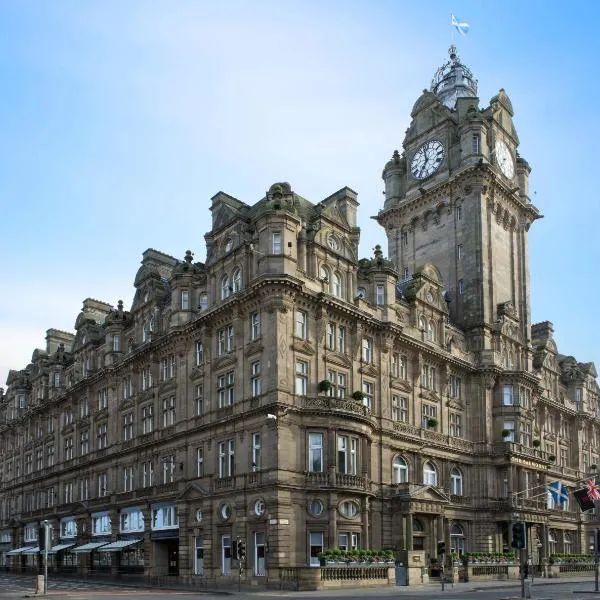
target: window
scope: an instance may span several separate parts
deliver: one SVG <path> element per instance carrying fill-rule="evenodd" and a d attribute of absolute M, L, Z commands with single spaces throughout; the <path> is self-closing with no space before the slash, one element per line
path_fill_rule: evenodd
<path fill-rule="evenodd" d="M 163 479 L 162 483 L 164 484 L 173 482 L 175 479 L 175 455 L 170 455 L 163 458 Z"/>
<path fill-rule="evenodd" d="M 53 375 L 53 387 L 55 388 L 59 388 L 61 385 L 61 376 L 59 372 L 55 372 Z"/>
<path fill-rule="evenodd" d="M 199 309 L 202 311 L 207 309 L 208 307 L 208 295 L 205 293 L 201 293 L 199 299 Z"/>
<path fill-rule="evenodd" d="M 122 387 L 123 393 L 123 399 L 126 400 L 132 397 L 133 393 L 133 388 L 132 381 L 131 377 L 127 377 L 123 379 Z"/>
<path fill-rule="evenodd" d="M 262 465 L 261 458 L 261 434 L 257 432 L 252 434 L 252 470 L 255 471 L 260 470 Z"/>
<path fill-rule="evenodd" d="M 450 436 L 455 437 L 459 437 L 459 438 L 463 436 L 462 415 L 458 413 L 451 412 L 449 418 L 449 432 Z"/>
<path fill-rule="evenodd" d="M 138 531 L 144 531 L 144 521 L 143 512 L 135 507 L 131 509 L 122 509 L 120 512 L 120 531 L 123 533 Z"/>
<path fill-rule="evenodd" d="M 197 384 L 195 387 L 195 397 L 196 415 L 199 416 L 203 415 L 205 411 L 204 401 L 203 384 Z"/>
<path fill-rule="evenodd" d="M 87 430 L 80 433 L 80 455 L 83 456 L 89 453 L 90 449 L 89 442 L 89 431 Z"/>
<path fill-rule="evenodd" d="M 97 431 L 97 448 L 98 450 L 106 448 L 108 445 L 108 428 L 107 423 L 103 423 L 98 426 Z"/>
<path fill-rule="evenodd" d="M 257 397 L 262 393 L 261 386 L 261 376 L 260 378 L 261 370 L 261 365 L 259 361 L 254 361 L 256 362 L 251 363 L 251 393 L 252 397 Z"/>
<path fill-rule="evenodd" d="M 295 325 L 295 336 L 302 339 L 307 339 L 307 313 L 297 310 L 295 317 L 296 318 Z"/>
<path fill-rule="evenodd" d="M 435 323 L 431 321 L 429 321 L 427 328 L 427 337 L 428 341 L 434 341 L 436 340 L 436 336 Z"/>
<path fill-rule="evenodd" d="M 235 400 L 234 387 L 235 380 L 234 375 L 234 370 L 219 376 L 217 380 L 218 402 L 218 408 L 222 408 L 233 405 Z"/>
<path fill-rule="evenodd" d="M 458 244 L 456 248 L 456 256 L 459 261 L 463 258 L 463 246 L 462 244 Z"/>
<path fill-rule="evenodd" d="M 514 421 L 510 420 L 505 420 L 503 424 L 503 437 L 504 441 L 511 442 L 515 442 L 515 425 Z M 504 435 L 505 432 L 508 435 Z"/>
<path fill-rule="evenodd" d="M 97 396 L 98 411 L 100 411 L 106 409 L 108 405 L 108 390 L 109 389 L 105 388 L 103 389 L 98 391 Z"/>
<path fill-rule="evenodd" d="M 463 479 L 462 474 L 459 469 L 453 468 L 450 473 L 450 492 L 452 495 L 463 496 Z"/>
<path fill-rule="evenodd" d="M 63 518 L 60 522 L 60 538 L 73 538 L 77 536 L 77 524 L 75 519 L 69 518 Z"/>
<path fill-rule="evenodd" d="M 427 428 L 430 419 L 437 419 L 437 406 L 429 404 L 423 403 L 422 406 L 422 427 Z"/>
<path fill-rule="evenodd" d="M 310 432 L 308 435 L 308 445 L 309 449 L 308 456 L 308 470 L 311 472 L 323 472 L 324 467 L 323 460 L 323 433 L 317 432 Z"/>
<path fill-rule="evenodd" d="M 338 548 L 347 551 L 353 549 L 358 549 L 360 545 L 360 534 L 356 532 L 338 532 Z"/>
<path fill-rule="evenodd" d="M 221 575 L 230 575 L 231 573 L 232 554 L 231 547 L 231 535 L 222 535 L 221 552 Z"/>
<path fill-rule="evenodd" d="M 431 486 L 437 486 L 437 471 L 435 466 L 429 461 L 425 461 L 423 468 L 423 484 Z"/>
<path fill-rule="evenodd" d="M 202 341 L 196 341 L 195 346 L 195 365 L 197 366 L 201 365 L 204 361 L 204 352 L 203 345 Z"/>
<path fill-rule="evenodd" d="M 450 375 L 449 380 L 448 393 L 450 398 L 460 399 L 461 395 L 461 378 L 454 375 Z"/>
<path fill-rule="evenodd" d="M 327 324 L 326 335 L 326 345 L 327 349 L 331 350 L 335 350 L 336 334 L 336 328 L 335 324 L 331 322 Z"/>
<path fill-rule="evenodd" d="M 199 478 L 204 477 L 204 450 L 202 446 L 201 446 L 196 449 L 196 476 Z"/>
<path fill-rule="evenodd" d="M 458 282 L 458 291 L 459 295 L 462 295 L 464 292 L 464 283 L 463 279 L 459 279 Z"/>
<path fill-rule="evenodd" d="M 272 235 L 272 254 L 281 254 L 282 252 L 282 239 L 281 232 L 273 232 Z"/>
<path fill-rule="evenodd" d="M 153 464 L 150 460 L 142 463 L 142 487 L 149 487 L 153 485 Z"/>
<path fill-rule="evenodd" d="M 235 293 L 240 291 L 242 287 L 242 279 L 241 270 L 240 268 L 236 268 L 233 273 L 232 278 L 232 284 L 233 292 Z"/>
<path fill-rule="evenodd" d="M 36 470 L 40 471 L 41 470 L 43 469 L 44 465 L 44 459 L 43 448 L 42 450 L 41 448 L 36 450 Z"/>
<path fill-rule="evenodd" d="M 219 465 L 219 478 L 233 477 L 234 473 L 235 453 L 235 441 L 231 439 L 219 443 L 218 447 Z"/>
<path fill-rule="evenodd" d="M 257 340 L 261 335 L 261 321 L 259 312 L 255 312 L 250 315 L 250 336 L 251 340 Z"/>
<path fill-rule="evenodd" d="M 152 506 L 152 530 L 178 528 L 179 522 L 177 507 L 174 505 L 168 505 L 164 506 Z"/>
<path fill-rule="evenodd" d="M 123 492 L 128 492 L 133 490 L 134 486 L 134 466 L 124 466 L 123 469 Z"/>
<path fill-rule="evenodd" d="M 463 528 L 458 524 L 452 524 L 450 531 L 450 552 L 455 553 L 459 556 L 465 554 L 465 538 Z"/>
<path fill-rule="evenodd" d="M 161 362 L 161 378 L 164 382 L 176 376 L 176 359 L 174 355 L 170 355 L 170 356 L 163 358 Z"/>
<path fill-rule="evenodd" d="M 133 439 L 133 413 L 128 413 L 123 416 L 123 440 L 126 441 Z"/>
<path fill-rule="evenodd" d="M 234 341 L 235 337 L 234 332 L 234 326 L 228 326 L 228 327 L 217 332 L 217 354 L 220 355 L 232 352 L 234 347 Z"/>
<path fill-rule="evenodd" d="M 114 352 L 119 352 L 121 347 L 120 339 L 120 335 L 115 333 L 114 335 L 113 333 L 112 344 L 112 348 Z"/>
<path fill-rule="evenodd" d="M 109 491 L 108 488 L 108 477 L 106 473 L 99 473 L 97 479 L 97 493 L 98 497 L 102 497 L 107 496 Z"/>
<path fill-rule="evenodd" d="M 228 298 L 232 290 L 232 286 L 230 286 L 229 279 L 228 275 L 224 275 L 221 280 L 221 299 L 224 299 Z"/>
<path fill-rule="evenodd" d="M 340 298 L 342 297 L 342 283 L 340 275 L 338 273 L 334 273 L 332 279 L 332 294 L 337 297 Z"/>
<path fill-rule="evenodd" d="M 358 438 L 344 435 L 338 435 L 338 473 L 356 475 L 357 471 Z"/>
<path fill-rule="evenodd" d="M 392 404 L 391 406 L 392 420 L 397 421 L 408 422 L 408 399 L 409 398 L 397 395 L 392 395 Z"/>
<path fill-rule="evenodd" d="M 142 434 L 147 434 L 153 431 L 153 405 L 147 405 L 142 408 Z"/>
<path fill-rule="evenodd" d="M 560 448 L 559 455 L 559 465 L 562 467 L 569 466 L 569 464 L 568 449 L 564 448 Z"/>
<path fill-rule="evenodd" d="M 363 397 L 362 402 L 367 408 L 372 409 L 373 405 L 374 391 L 374 384 L 371 382 L 363 381 L 362 386 Z"/>
<path fill-rule="evenodd" d="M 531 447 L 532 435 L 532 427 L 531 423 L 520 422 L 520 443 L 527 447 Z"/>
<path fill-rule="evenodd" d="M 479 154 L 480 152 L 480 135 L 477 133 L 473 133 L 472 136 L 472 153 L 475 154 Z"/>
<path fill-rule="evenodd" d="M 385 305 L 385 289 L 383 285 L 378 284 L 376 287 L 376 305 L 381 306 Z"/>
<path fill-rule="evenodd" d="M 436 386 L 436 371 L 435 367 L 428 365 L 423 365 L 422 369 L 421 378 L 421 386 L 426 389 L 435 390 Z"/>
<path fill-rule="evenodd" d="M 150 366 L 147 366 L 143 368 L 142 373 L 142 390 L 144 391 L 152 387 L 153 382 L 152 381 L 152 374 Z"/>
<path fill-rule="evenodd" d="M 264 532 L 255 532 L 254 537 L 254 576 L 266 576 L 266 537 Z"/>
<path fill-rule="evenodd" d="M 79 406 L 80 410 L 80 418 L 84 418 L 88 416 L 89 414 L 89 404 L 88 399 L 89 398 L 86 397 L 82 398 Z"/>
<path fill-rule="evenodd" d="M 50 467 L 54 465 L 54 444 L 48 444 L 46 448 L 46 463 L 48 467 Z"/>
<path fill-rule="evenodd" d="M 319 554 L 323 552 L 324 546 L 324 532 L 320 531 L 316 532 L 308 532 L 309 558 L 309 565 L 312 567 L 319 567 L 320 563 Z"/>
<path fill-rule="evenodd" d="M 404 458 L 398 456 L 394 458 L 392 465 L 392 477 L 395 484 L 408 482 L 408 466 Z"/>
<path fill-rule="evenodd" d="M 327 393 L 330 397 L 346 398 L 346 374 L 337 372 L 332 370 L 328 370 L 327 379 L 331 382 L 332 386 Z"/>
<path fill-rule="evenodd" d="M 402 281 L 406 281 L 406 280 L 410 279 L 409 267 L 404 267 L 402 273 Z"/>
<path fill-rule="evenodd" d="M 403 247 L 407 247 L 408 245 L 408 232 L 405 230 L 401 232 L 401 244 Z"/>
<path fill-rule="evenodd" d="M 87 500 L 89 497 L 89 482 L 88 478 L 82 478 L 79 482 L 79 500 Z"/>
<path fill-rule="evenodd" d="M 189 310 L 190 306 L 189 295 L 189 291 L 187 290 L 182 290 L 180 299 L 181 298 L 180 302 L 181 310 Z"/>
<path fill-rule="evenodd" d="M 295 395 L 307 395 L 308 375 L 308 363 L 299 359 L 296 363 L 295 391 Z"/>
<path fill-rule="evenodd" d="M 361 357 L 363 362 L 370 363 L 373 361 L 373 344 L 371 339 L 367 338 L 362 338 L 362 352 Z"/>
<path fill-rule="evenodd" d="M 111 534 L 112 530 L 110 516 L 106 513 L 96 513 L 92 515 L 92 535 L 106 535 Z"/>
<path fill-rule="evenodd" d="M 64 439 L 64 460 L 71 460 L 73 457 L 73 438 L 69 436 Z M 25 472 L 30 474 L 31 470 L 31 455 L 26 455 Z M 28 465 L 27 458 L 29 458 L 29 463 Z"/>
<path fill-rule="evenodd" d="M 513 387 L 510 385 L 504 385 L 503 388 L 503 405 L 506 406 L 511 406 L 514 404 L 513 391 Z"/>
<path fill-rule="evenodd" d="M 142 342 L 146 342 L 150 340 L 150 327 L 147 321 L 144 320 L 142 323 Z"/>
<path fill-rule="evenodd" d="M 345 353 L 346 349 L 346 328 L 340 325 L 337 329 L 337 350 L 341 353 Z"/>
<path fill-rule="evenodd" d="M 343 516 L 347 518 L 351 518 L 356 517 L 359 511 L 358 505 L 354 502 L 350 501 L 342 501 L 339 506 L 339 511 Z"/>
<path fill-rule="evenodd" d="M 162 404 L 162 415 L 163 427 L 167 427 L 171 426 L 175 424 L 176 410 L 175 402 L 175 398 L 176 397 L 172 396 L 166 399 L 163 399 Z"/>

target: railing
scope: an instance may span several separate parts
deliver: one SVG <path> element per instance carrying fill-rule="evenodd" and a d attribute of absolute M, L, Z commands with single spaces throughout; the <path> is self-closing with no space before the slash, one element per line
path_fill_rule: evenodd
<path fill-rule="evenodd" d="M 214 480 L 214 488 L 217 489 L 230 489 L 234 487 L 234 478 L 232 477 L 227 477 L 225 478 L 218 478 Z"/>
<path fill-rule="evenodd" d="M 569 573 L 590 572 L 594 572 L 595 567 L 594 563 L 566 563 L 564 564 L 558 564 L 560 574 L 561 573 Z"/>
<path fill-rule="evenodd" d="M 508 573 L 509 565 L 472 565 L 472 576 L 490 576 L 499 577 L 503 576 L 506 578 L 508 577 Z"/>
<path fill-rule="evenodd" d="M 370 409 L 361 403 L 353 400 L 326 396 L 321 397 L 304 397 L 302 400 L 302 408 L 306 410 L 312 410 L 337 411 L 353 413 L 365 417 L 370 417 L 371 413 Z"/>
<path fill-rule="evenodd" d="M 338 473 L 331 475 L 329 473 L 321 472 L 318 473 L 309 472 L 305 473 L 306 479 L 305 486 L 334 487 L 338 487 L 365 490 L 370 490 L 370 484 L 368 478 L 358 475 L 354 475 Z"/>
<path fill-rule="evenodd" d="M 321 581 L 368 580 L 388 580 L 388 566 L 358 566 L 354 567 L 346 566 L 321 567 Z"/>

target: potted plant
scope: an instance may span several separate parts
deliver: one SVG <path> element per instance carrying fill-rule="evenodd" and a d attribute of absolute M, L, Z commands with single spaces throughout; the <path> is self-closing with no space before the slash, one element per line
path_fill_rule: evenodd
<path fill-rule="evenodd" d="M 328 392 L 331 390 L 332 386 L 332 382 L 328 379 L 324 379 L 318 383 L 318 387 L 319 391 L 324 392 Z"/>
<path fill-rule="evenodd" d="M 548 458 L 549 461 L 554 462 L 556 460 L 556 456 L 554 455 L 549 455 Z"/>
<path fill-rule="evenodd" d="M 536 448 L 540 447 L 541 443 L 541 441 L 537 439 L 535 439 L 532 441 L 532 445 L 535 449 Z"/>
<path fill-rule="evenodd" d="M 360 402 L 362 402 L 366 395 L 363 391 L 357 390 L 352 393 L 352 397 L 355 401 Z"/>
<path fill-rule="evenodd" d="M 427 427 L 433 429 L 437 428 L 438 424 L 438 420 L 437 419 L 432 417 L 427 420 Z"/>
<path fill-rule="evenodd" d="M 503 429 L 501 432 L 501 434 L 503 438 L 507 438 L 511 436 L 511 430 L 507 429 Z"/>

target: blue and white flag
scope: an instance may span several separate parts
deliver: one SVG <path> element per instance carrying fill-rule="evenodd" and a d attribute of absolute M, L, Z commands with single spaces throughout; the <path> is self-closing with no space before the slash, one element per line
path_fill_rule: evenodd
<path fill-rule="evenodd" d="M 465 22 L 460 21 L 460 19 L 457 19 L 453 13 L 451 16 L 451 25 L 456 28 L 456 29 L 460 34 L 464 36 L 468 33 L 469 29 L 469 24 Z"/>
<path fill-rule="evenodd" d="M 555 481 L 549 484 L 549 490 L 555 503 L 556 504 L 561 506 L 568 501 L 569 497 L 569 492 L 568 488 L 559 481 Z"/>

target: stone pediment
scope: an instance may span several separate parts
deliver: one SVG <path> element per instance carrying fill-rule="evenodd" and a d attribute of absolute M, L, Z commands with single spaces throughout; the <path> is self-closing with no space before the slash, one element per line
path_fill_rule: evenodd
<path fill-rule="evenodd" d="M 350 358 L 345 355 L 335 352 L 329 352 L 327 355 L 327 363 L 347 368 L 351 368 L 353 364 Z"/>
<path fill-rule="evenodd" d="M 390 387 L 394 389 L 398 389 L 407 392 L 412 392 L 413 386 L 409 382 L 401 378 L 393 377 L 391 380 Z"/>
<path fill-rule="evenodd" d="M 186 486 L 177 498 L 177 501 L 181 501 L 191 499 L 196 499 L 205 497 L 209 496 L 209 491 L 204 488 L 201 484 L 195 481 L 192 481 L 186 485 Z"/>
<path fill-rule="evenodd" d="M 421 398 L 422 398 L 431 402 L 433 402 L 437 403 L 441 401 L 441 396 L 436 392 L 432 390 L 424 389 L 423 388 L 420 394 Z"/>
<path fill-rule="evenodd" d="M 257 340 L 251 342 L 246 345 L 245 352 L 245 356 L 249 356 L 253 354 L 261 353 L 263 351 L 264 347 L 261 340 Z"/>
<path fill-rule="evenodd" d="M 313 356 L 315 352 L 313 346 L 309 342 L 305 340 L 296 339 L 293 341 L 292 348 L 296 351 Z"/>
<path fill-rule="evenodd" d="M 220 369 L 226 367 L 235 365 L 237 362 L 236 354 L 232 352 L 231 353 L 213 360 L 213 369 Z"/>
<path fill-rule="evenodd" d="M 446 503 L 450 503 L 450 497 L 439 488 L 431 486 L 416 484 L 398 484 L 397 486 L 396 495 L 403 500 L 410 501 Z"/>
<path fill-rule="evenodd" d="M 370 377 L 376 377 L 378 374 L 378 369 L 374 366 L 370 364 L 364 366 L 359 369 L 359 372 Z"/>
<path fill-rule="evenodd" d="M 190 373 L 190 379 L 195 379 L 200 378 L 204 376 L 204 363 L 201 364 L 201 365 L 193 367 Z"/>

